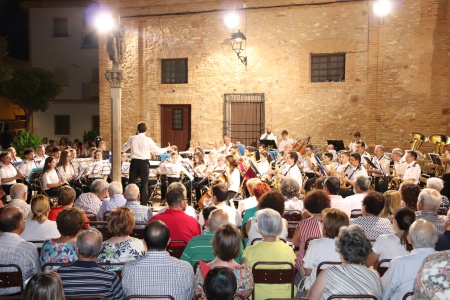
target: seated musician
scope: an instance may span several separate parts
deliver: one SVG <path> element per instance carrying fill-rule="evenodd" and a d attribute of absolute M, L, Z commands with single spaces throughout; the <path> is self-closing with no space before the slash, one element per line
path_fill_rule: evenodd
<path fill-rule="evenodd" d="M 367 164 L 366 159 L 369 160 L 371 160 L 371 156 L 370 155 L 366 150 L 366 143 L 362 141 L 358 141 L 356 144 L 356 153 L 359 153 L 361 157 L 361 159 L 360 163 L 364 165 L 365 167 Z"/>
<path fill-rule="evenodd" d="M 57 197 L 58 191 L 61 186 L 67 185 L 67 181 L 59 175 L 56 170 L 56 159 L 50 155 L 46 160 L 43 170 L 42 176 L 42 180 L 43 188 L 46 194 L 50 197 Z"/>
<path fill-rule="evenodd" d="M 218 149 L 218 152 L 222 154 L 229 155 L 230 153 L 230 151 L 231 147 L 235 144 L 231 143 L 231 139 L 227 136 L 224 136 L 223 139 L 224 144 Z"/>
<path fill-rule="evenodd" d="M 56 166 L 57 170 L 58 171 L 62 178 L 64 178 L 75 191 L 76 193 L 76 199 L 80 196 L 82 192 L 81 187 L 82 189 L 82 185 L 81 183 L 77 183 L 75 180 L 78 174 L 78 169 L 75 168 L 71 162 L 72 156 L 71 152 L 67 150 L 63 150 L 65 151 L 62 151 L 60 159 Z"/>
<path fill-rule="evenodd" d="M 387 180 L 385 184 L 380 184 L 380 179 L 384 177 L 388 177 L 390 174 L 389 168 L 390 164 L 390 159 L 384 155 L 384 147 L 381 145 L 376 145 L 374 150 L 375 154 L 372 159 L 372 163 L 378 168 L 376 169 L 367 168 L 367 173 L 373 176 L 375 180 L 375 187 L 376 191 L 383 193 L 387 190 Z"/>
<path fill-rule="evenodd" d="M 26 177 L 30 174 L 33 169 L 37 167 L 35 162 L 34 161 L 34 151 L 31 149 L 26 149 L 24 152 L 24 159 L 22 164 L 18 168 L 22 174 Z"/>
<path fill-rule="evenodd" d="M 194 161 L 193 164 L 195 189 L 196 193 L 196 198 L 197 202 L 201 197 L 202 195 L 201 193 L 201 189 L 207 182 L 204 181 L 207 167 L 206 166 L 203 155 L 201 152 L 196 152 L 193 157 Z"/>
<path fill-rule="evenodd" d="M 225 167 L 226 181 L 227 179 L 226 185 L 228 190 L 228 194 L 227 201 L 231 199 L 236 198 L 239 191 L 240 185 L 240 174 L 238 166 L 238 163 L 236 159 L 233 155 L 228 155 L 225 157 L 226 169 Z"/>
<path fill-rule="evenodd" d="M 297 165 L 298 157 L 298 156 L 297 152 L 291 150 L 286 154 L 285 155 L 285 159 L 286 163 L 284 168 L 278 172 L 280 172 L 277 176 L 278 179 L 285 178 L 290 178 L 296 180 L 300 187 L 304 186 L 303 185 L 302 180 L 302 176 L 300 170 Z"/>
<path fill-rule="evenodd" d="M 268 175 L 269 175 L 270 167 L 270 163 L 269 158 L 271 158 L 268 152 L 264 151 L 260 153 L 260 161 L 258 164 L 258 171 L 261 176 L 264 177 Z"/>
<path fill-rule="evenodd" d="M 278 145 L 278 152 L 285 151 L 285 145 L 287 144 L 291 144 L 291 145 L 295 142 L 288 136 L 288 132 L 287 130 L 283 130 L 282 133 L 282 138 L 279 144 Z"/>
<path fill-rule="evenodd" d="M 258 150 L 260 153 L 266 151 L 267 147 L 265 144 L 259 144 L 258 149 Z"/>
<path fill-rule="evenodd" d="M 413 151 L 409 151 L 406 155 L 406 159 L 407 165 L 406 169 L 402 177 L 401 176 L 402 182 L 410 182 L 416 184 L 420 183 L 419 182 L 420 177 L 421 173 L 421 169 L 420 165 L 416 162 L 417 158 L 417 152 Z"/>
<path fill-rule="evenodd" d="M 48 156 L 45 153 L 45 148 L 43 145 L 39 145 L 36 150 L 36 154 L 34 158 L 35 164 L 36 162 L 37 167 L 43 167 L 45 162 L 45 160 Z"/>
<path fill-rule="evenodd" d="M 88 171 L 88 182 L 92 182 L 97 179 L 102 179 L 103 177 L 102 173 L 103 171 L 103 164 L 102 157 L 103 159 L 103 154 L 101 150 L 97 149 L 94 153 L 94 158 Z"/>
<path fill-rule="evenodd" d="M 58 147 L 54 147 L 51 152 L 51 156 L 55 158 L 56 162 L 58 162 L 60 158 L 61 152 L 60 148 Z"/>
<path fill-rule="evenodd" d="M 166 174 L 168 182 L 169 187 L 171 183 L 180 181 L 181 164 L 179 161 L 179 157 L 178 152 L 172 152 L 171 155 L 170 161 L 169 161 L 165 163 Z"/>
<path fill-rule="evenodd" d="M 322 164 L 328 176 L 334 176 L 334 175 L 336 172 L 337 163 L 333 161 L 333 154 L 329 152 L 325 152 L 322 157 L 323 157 L 323 161 Z M 316 175 L 318 176 L 322 176 L 322 174 L 319 169 L 319 171 L 316 171 Z"/>
<path fill-rule="evenodd" d="M 337 159 L 337 153 L 335 149 L 335 146 L 333 144 L 329 144 L 328 146 L 327 144 L 327 152 L 331 153 L 333 155 L 333 159 L 332 160 L 336 161 Z"/>
<path fill-rule="evenodd" d="M 343 151 L 341 152 L 340 153 L 340 160 L 341 164 L 337 167 L 335 176 L 339 178 L 340 178 L 341 184 L 344 184 L 344 182 L 348 182 L 348 178 L 350 177 L 351 173 L 353 170 L 352 166 L 349 161 L 350 159 L 350 153 L 347 151 Z"/>
<path fill-rule="evenodd" d="M 2 199 L 4 204 L 6 204 L 6 195 L 10 195 L 10 190 L 13 185 L 17 183 L 17 179 L 25 180 L 22 173 L 12 165 L 11 160 L 12 159 L 11 154 L 9 151 L 0 154 L 0 158 L 2 163 L 2 167 L 0 169 L 1 187 L 6 194 Z"/>
<path fill-rule="evenodd" d="M 349 159 L 351 166 L 352 169 L 350 174 L 348 177 L 348 181 L 353 187 L 354 185 L 357 177 L 362 176 L 368 176 L 367 172 L 365 168 L 361 162 L 361 157 L 359 153 L 351 153 Z"/>
<path fill-rule="evenodd" d="M 300 167 L 308 178 L 314 178 L 315 174 L 314 170 L 317 165 L 317 161 L 315 157 L 314 158 L 313 147 L 312 145 L 308 145 L 306 146 L 305 147 L 305 154 L 301 162 L 301 167 Z"/>
<path fill-rule="evenodd" d="M 11 162 L 19 162 L 23 160 L 15 154 L 17 154 L 15 149 L 14 147 L 10 147 L 6 150 L 9 151 L 11 154 Z"/>

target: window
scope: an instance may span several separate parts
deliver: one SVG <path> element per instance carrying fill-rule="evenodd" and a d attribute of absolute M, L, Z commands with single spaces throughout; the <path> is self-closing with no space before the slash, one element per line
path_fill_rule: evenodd
<path fill-rule="evenodd" d="M 85 32 L 83 37 L 82 48 L 85 49 L 93 49 L 98 48 L 98 37 L 96 33 L 94 32 Z"/>
<path fill-rule="evenodd" d="M 172 112 L 172 130 L 182 130 L 183 128 L 183 109 L 179 108 L 175 108 Z"/>
<path fill-rule="evenodd" d="M 92 116 L 91 117 L 91 130 L 98 133 L 100 132 L 99 125 L 99 115 L 94 115 Z"/>
<path fill-rule="evenodd" d="M 55 115 L 54 118 L 54 134 L 57 135 L 70 135 L 70 115 Z"/>
<path fill-rule="evenodd" d="M 345 81 L 345 52 L 340 54 L 311 54 L 311 82 L 341 82 Z"/>
<path fill-rule="evenodd" d="M 181 84 L 188 83 L 188 76 L 187 72 L 188 68 L 188 59 L 163 59 L 161 62 L 161 84 Z"/>
<path fill-rule="evenodd" d="M 68 22 L 67 18 L 54 18 L 53 21 L 53 37 L 68 37 Z"/>

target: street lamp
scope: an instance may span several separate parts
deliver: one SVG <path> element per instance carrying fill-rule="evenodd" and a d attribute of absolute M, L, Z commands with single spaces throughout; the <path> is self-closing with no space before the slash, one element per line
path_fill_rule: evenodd
<path fill-rule="evenodd" d="M 107 39 L 106 50 L 112 63 L 112 69 L 107 69 L 105 76 L 110 85 L 111 103 L 111 141 L 112 163 L 111 177 L 113 181 L 121 181 L 121 98 L 122 92 L 121 83 L 123 80 L 123 75 L 121 67 L 123 60 L 123 55 L 125 51 L 125 39 L 124 34 L 125 28 L 120 23 L 120 18 L 119 14 L 112 15 L 106 13 L 102 13 L 97 16 L 95 23 L 98 31 L 107 34 Z"/>
<path fill-rule="evenodd" d="M 244 34 L 238 29 L 237 32 L 233 33 L 231 36 L 231 44 L 232 48 L 235 52 L 237 54 L 238 58 L 243 64 L 247 66 L 247 58 L 246 56 L 242 56 L 241 53 L 246 50 L 245 49 L 246 38 Z"/>

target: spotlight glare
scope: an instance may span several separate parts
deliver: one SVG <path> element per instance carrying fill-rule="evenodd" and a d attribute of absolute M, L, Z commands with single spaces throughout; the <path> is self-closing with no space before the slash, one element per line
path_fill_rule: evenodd
<path fill-rule="evenodd" d="M 374 14 L 379 17 L 384 17 L 388 15 L 390 13 L 391 9 L 391 2 L 388 0 L 378 0 L 378 1 L 374 3 L 373 8 Z"/>
<path fill-rule="evenodd" d="M 99 32 L 104 33 L 110 31 L 115 27 L 115 23 L 113 18 L 111 14 L 107 13 L 101 13 L 96 16 L 94 21 L 95 27 Z"/>
<path fill-rule="evenodd" d="M 239 23 L 238 16 L 234 13 L 229 13 L 225 18 L 225 24 L 227 28 L 237 28 Z"/>

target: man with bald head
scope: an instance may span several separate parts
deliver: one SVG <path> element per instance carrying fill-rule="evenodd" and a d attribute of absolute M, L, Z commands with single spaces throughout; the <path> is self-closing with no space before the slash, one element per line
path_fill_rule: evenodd
<path fill-rule="evenodd" d="M 414 285 L 414 281 L 424 259 L 429 255 L 435 252 L 434 248 L 437 241 L 437 232 L 433 224 L 425 220 L 416 220 L 410 227 L 408 236 L 407 237 L 408 243 L 412 244 L 413 249 L 409 255 L 395 258 L 391 260 L 388 270 L 381 279 L 383 287 L 383 300 L 387 299 L 396 300 L 401 300 L 404 294 L 413 290 Z"/>
<path fill-rule="evenodd" d="M 140 199 L 140 190 L 136 184 L 130 184 L 125 187 L 124 196 L 127 201 L 125 205 L 130 208 L 133 212 L 135 217 L 135 222 L 147 222 L 153 215 L 151 208 L 152 207 L 141 205 L 139 201 Z"/>
<path fill-rule="evenodd" d="M 214 260 L 215 256 L 212 245 L 212 240 L 217 229 L 222 225 L 228 223 L 228 216 L 227 212 L 221 209 L 215 209 L 210 215 L 208 221 L 208 231 L 205 231 L 202 235 L 193 237 L 189 242 L 186 247 L 181 257 L 181 260 L 188 261 L 193 267 L 198 260 L 210 261 Z M 241 242 L 241 247 L 239 255 L 236 260 L 239 264 L 242 260 L 243 246 Z"/>
<path fill-rule="evenodd" d="M 25 282 L 35 274 L 40 271 L 40 265 L 39 258 L 36 246 L 27 242 L 19 236 L 24 230 L 25 226 L 23 213 L 17 206 L 8 206 L 0 208 L 0 264 L 17 264 L 21 269 L 22 273 L 22 277 Z M 13 288 L 8 288 L 0 289 L 0 295 L 7 295 L 20 292 L 20 288 L 15 287 Z"/>
<path fill-rule="evenodd" d="M 62 267 L 57 270 L 62 282 L 65 295 L 70 296 L 92 295 L 101 296 L 110 299 L 122 300 L 124 297 L 122 286 L 119 277 L 112 271 L 107 270 L 99 266 L 96 261 L 98 256 L 103 248 L 103 238 L 101 233 L 95 228 L 90 228 L 78 234 L 76 245 L 76 250 L 78 257 L 78 261 L 67 267 Z"/>

